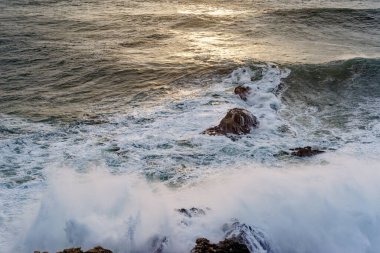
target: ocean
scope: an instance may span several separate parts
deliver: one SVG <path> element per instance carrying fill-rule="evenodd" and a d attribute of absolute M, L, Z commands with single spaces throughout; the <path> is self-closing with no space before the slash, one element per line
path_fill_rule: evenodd
<path fill-rule="evenodd" d="M 71 247 L 91 248 L 99 244 L 117 253 L 154 253 L 149 245 L 154 238 L 166 238 L 161 252 L 190 252 L 198 237 L 205 237 L 214 243 L 224 239 L 223 225 L 233 219 L 261 230 L 274 253 L 380 253 L 380 1 L 374 0 L 67 0 L 0 0 L 0 253 L 44 251 L 54 252 Z M 260 124 L 246 136 L 208 136 L 201 132 L 217 124 L 231 108 L 244 108 L 256 116 Z M 297 157 L 290 155 L 291 149 L 307 146 L 325 152 L 312 157 Z M 178 209 L 193 207 L 202 209 L 206 214 L 190 218 L 182 216 Z M 250 93 L 245 102 L 233 92 L 238 85 L 249 87 Z"/>

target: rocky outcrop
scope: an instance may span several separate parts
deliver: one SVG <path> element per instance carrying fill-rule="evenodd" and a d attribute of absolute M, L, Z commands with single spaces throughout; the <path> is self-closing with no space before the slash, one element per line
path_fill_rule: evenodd
<path fill-rule="evenodd" d="M 192 249 L 191 253 L 250 253 L 246 245 L 243 244 L 231 239 L 226 239 L 222 241 L 221 241 L 217 244 L 212 244 L 208 239 L 204 238 L 198 238 L 196 241 L 196 246 Z"/>
<path fill-rule="evenodd" d="M 234 93 L 238 95 L 242 100 L 246 101 L 251 89 L 250 87 L 243 86 L 239 85 L 241 86 L 237 86 L 234 90 Z"/>
<path fill-rule="evenodd" d="M 113 252 L 107 249 L 105 249 L 99 246 L 96 247 L 85 252 L 86 253 L 111 253 Z"/>
<path fill-rule="evenodd" d="M 82 253 L 84 252 L 80 249 L 82 248 L 68 248 L 70 249 L 65 249 L 61 252 L 56 252 L 59 253 Z"/>
<path fill-rule="evenodd" d="M 221 253 L 228 252 L 245 253 L 243 252 L 252 253 L 272 253 L 270 246 L 263 233 L 258 229 L 241 223 L 235 220 L 234 222 L 223 225 L 223 230 L 225 233 L 225 239 L 215 244 L 211 243 L 208 239 L 204 238 L 198 238 L 196 241 L 196 246 L 192 249 L 191 253 Z"/>
<path fill-rule="evenodd" d="M 235 108 L 228 111 L 225 117 L 220 121 L 219 125 L 208 129 L 203 132 L 203 134 L 214 135 L 225 135 L 232 134 L 239 135 L 246 134 L 250 133 L 251 129 L 258 126 L 259 123 L 254 115 L 250 112 L 244 109 L 239 108 Z"/>
<path fill-rule="evenodd" d="M 189 252 L 194 253 L 273 253 L 270 247 L 270 245 L 265 236 L 258 228 L 241 223 L 234 218 L 231 222 L 223 225 L 222 230 L 225 235 L 223 240 L 216 243 L 211 243 L 207 238 L 197 238 L 195 247 Z M 164 253 L 169 244 L 169 239 L 165 236 L 153 236 L 152 238 L 148 239 L 141 249 L 139 248 L 138 252 L 155 253 Z M 73 248 L 65 249 L 56 253 L 112 253 L 112 251 L 99 246 L 84 252 L 81 248 Z M 176 211 L 190 219 L 193 219 L 198 216 L 206 215 L 205 211 L 202 209 L 192 207 L 194 208 L 187 209 L 181 208 Z M 34 251 L 34 253 L 42 253 L 39 251 Z M 45 253 L 49 252 L 41 252 Z"/>
<path fill-rule="evenodd" d="M 249 252 L 254 253 L 267 253 L 271 252 L 270 244 L 269 243 L 262 232 L 257 228 L 235 221 L 235 222 L 229 224 L 225 224 L 223 228 L 225 232 L 225 238 L 228 239 L 233 240 L 242 244 L 246 245 L 249 250 Z"/>
<path fill-rule="evenodd" d="M 313 149 L 309 146 L 305 146 L 307 147 L 300 147 L 292 149 L 289 150 L 293 151 L 291 153 L 291 155 L 301 157 L 308 157 L 323 153 L 326 151 L 316 150 L 318 149 Z"/>

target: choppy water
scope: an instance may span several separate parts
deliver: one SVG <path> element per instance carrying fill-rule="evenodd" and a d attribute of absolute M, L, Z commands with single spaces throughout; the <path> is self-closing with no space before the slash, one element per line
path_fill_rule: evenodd
<path fill-rule="evenodd" d="M 100 244 L 119 252 L 143 252 L 146 241 L 154 235 L 166 235 L 170 239 L 166 252 L 188 252 L 193 246 L 196 237 L 205 236 L 216 241 L 221 239 L 220 226 L 232 217 L 264 229 L 275 252 L 379 252 L 380 178 L 380 2 L 372 1 L 134 1 L 10 1 L 0 0 L 0 252 L 32 252 L 36 249 L 52 251 L 72 246 L 90 247 Z M 220 136 L 207 136 L 200 134 L 206 128 L 216 125 L 228 109 L 240 107 L 250 110 L 260 120 L 260 127 L 247 136 L 234 140 Z M 184 227 L 174 209 L 193 206 L 210 208 L 209 214 L 193 221 L 191 226 Z M 325 150 L 326 154 L 310 159 L 296 159 L 282 154 L 291 148 L 308 145 Z M 245 103 L 232 92 L 237 85 L 249 86 L 254 91 Z"/>

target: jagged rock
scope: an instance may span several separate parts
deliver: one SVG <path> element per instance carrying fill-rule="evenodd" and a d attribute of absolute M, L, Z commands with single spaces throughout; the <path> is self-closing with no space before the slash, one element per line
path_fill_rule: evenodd
<path fill-rule="evenodd" d="M 198 238 L 196 241 L 196 246 L 192 249 L 191 253 L 219 253 L 230 252 L 242 253 L 246 252 L 255 253 L 271 253 L 272 251 L 269 243 L 262 232 L 257 228 L 252 227 L 241 223 L 236 220 L 232 220 L 234 222 L 225 224 L 222 229 L 225 233 L 225 239 L 216 244 L 210 243 L 209 239 L 203 238 Z"/>
<path fill-rule="evenodd" d="M 222 241 L 221 241 L 217 244 L 212 244 L 208 239 L 204 238 L 198 238 L 196 241 L 196 245 L 191 251 L 191 253 L 248 253 L 250 252 L 247 247 L 247 246 L 232 239 L 226 239 Z"/>
<path fill-rule="evenodd" d="M 199 216 L 204 215 L 207 213 L 202 209 L 193 207 L 189 209 L 182 208 L 180 209 L 175 210 L 177 211 L 181 214 L 183 214 L 185 216 L 190 218 L 194 216 Z"/>
<path fill-rule="evenodd" d="M 107 249 L 105 249 L 99 246 L 96 247 L 85 252 L 86 253 L 111 253 L 113 252 Z"/>
<path fill-rule="evenodd" d="M 240 86 L 242 85 L 238 86 L 234 89 L 234 93 L 238 95 L 239 95 L 239 96 L 242 100 L 246 101 L 251 89 L 250 87 Z"/>
<path fill-rule="evenodd" d="M 253 127 L 258 127 L 259 123 L 254 115 L 250 112 L 244 109 L 239 108 L 235 108 L 228 111 L 226 115 L 221 121 L 218 126 L 213 127 L 206 130 L 201 133 L 211 135 L 221 135 L 234 134 L 239 135 L 246 134 L 250 133 L 250 132 Z"/>
<path fill-rule="evenodd" d="M 258 228 L 254 228 L 245 224 L 241 224 L 240 222 L 236 221 L 231 224 L 226 224 L 222 227 L 225 232 L 225 238 L 228 239 L 233 240 L 240 243 L 245 245 L 249 250 L 249 252 L 254 253 L 267 253 L 271 252 L 270 244 L 269 243 L 262 232 Z"/>
<path fill-rule="evenodd" d="M 84 252 L 80 249 L 82 248 L 68 248 L 70 249 L 65 249 L 62 251 L 56 253 L 82 253 Z"/>
<path fill-rule="evenodd" d="M 301 157 L 307 157 L 316 155 L 322 153 L 326 152 L 325 151 L 317 150 L 318 149 L 313 149 L 309 146 L 305 146 L 307 147 L 300 147 L 292 149 L 289 149 L 294 152 L 291 152 L 291 155 Z"/>

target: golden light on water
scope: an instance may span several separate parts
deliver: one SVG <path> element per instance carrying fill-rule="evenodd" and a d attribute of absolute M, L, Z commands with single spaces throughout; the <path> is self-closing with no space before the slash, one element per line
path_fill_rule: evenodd
<path fill-rule="evenodd" d="M 238 10 L 240 11 L 220 7 L 216 7 L 201 5 L 192 5 L 188 6 L 185 6 L 181 8 L 180 8 L 176 11 L 180 14 L 204 15 L 219 16 L 235 16 L 241 14 L 243 14 L 245 11 Z"/>

